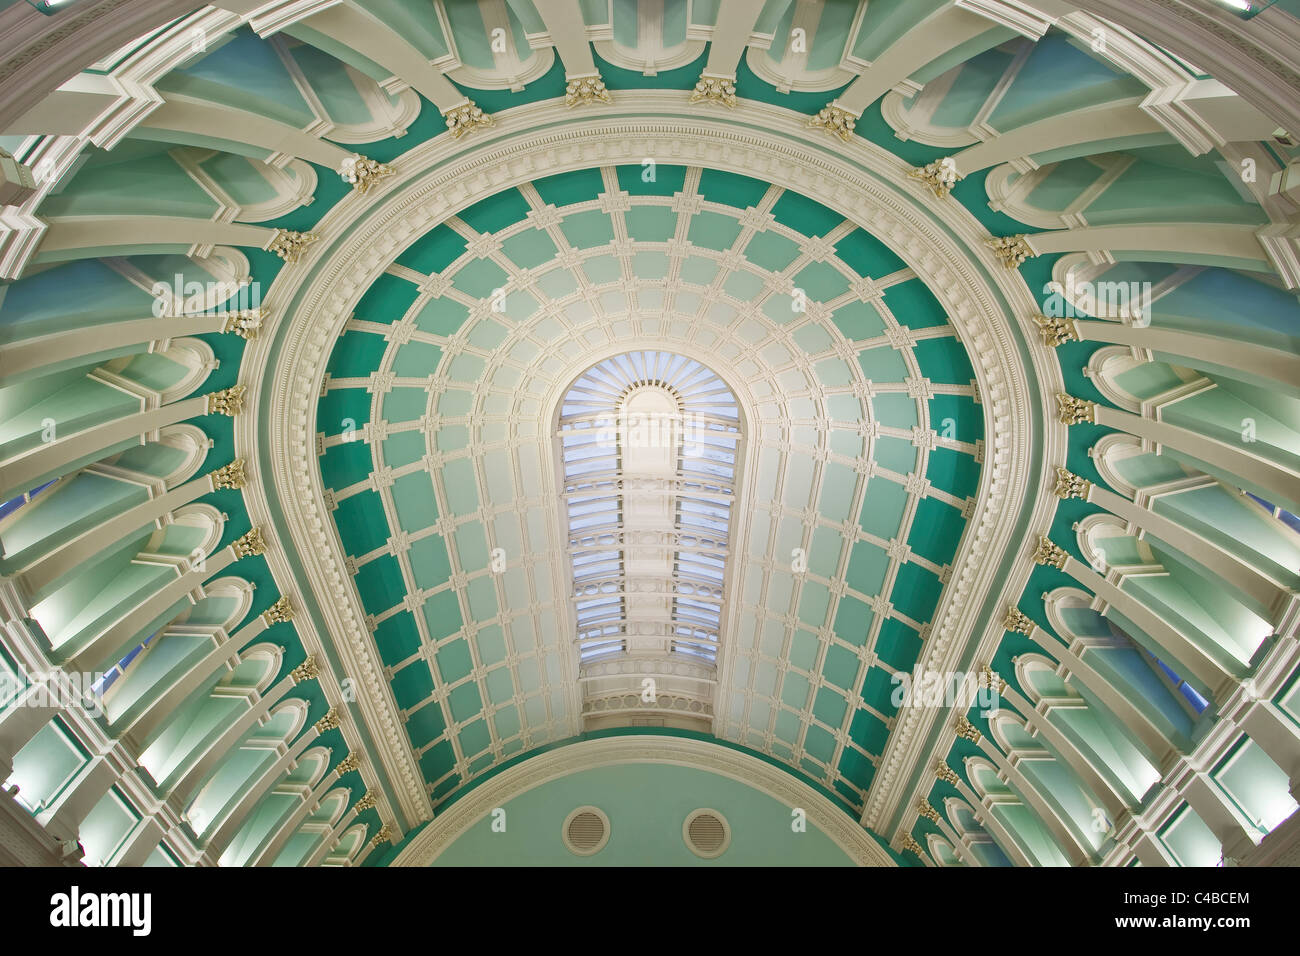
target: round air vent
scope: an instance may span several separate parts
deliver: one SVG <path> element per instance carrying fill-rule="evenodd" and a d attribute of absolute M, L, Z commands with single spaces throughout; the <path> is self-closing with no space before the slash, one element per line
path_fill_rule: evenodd
<path fill-rule="evenodd" d="M 599 852 L 608 842 L 610 826 L 608 818 L 600 809 L 590 806 L 584 806 L 572 811 L 565 820 L 562 829 L 562 838 L 567 848 L 576 855 L 587 856 Z"/>
<path fill-rule="evenodd" d="M 694 811 L 688 815 L 683 825 L 683 837 L 689 849 L 698 856 L 707 859 L 717 858 L 728 848 L 731 837 L 730 828 L 725 819 L 718 811 L 706 808 Z"/>

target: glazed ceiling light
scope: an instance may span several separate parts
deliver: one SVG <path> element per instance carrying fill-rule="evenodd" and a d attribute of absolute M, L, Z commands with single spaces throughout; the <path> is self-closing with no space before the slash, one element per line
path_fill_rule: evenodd
<path fill-rule="evenodd" d="M 732 507 L 735 499 L 737 450 L 740 433 L 736 400 L 717 375 L 698 363 L 669 353 L 639 352 L 616 356 L 590 369 L 577 380 L 562 400 L 559 424 L 580 659 L 584 662 L 612 652 L 651 657 L 680 653 L 716 663 Z"/>
<path fill-rule="evenodd" d="M 28 860 L 76 856 L 94 865 L 422 865 L 495 853 L 623 863 L 642 837 L 669 863 L 755 862 L 758 810 L 777 808 L 783 861 L 958 866 L 1260 863 L 1283 858 L 1294 831 L 1300 747 L 1300 302 L 1297 58 L 1276 39 L 1300 35 L 1287 4 L 1168 4 L 999 0 L 508 0 L 213 0 L 120 0 L 112 15 L 0 2 L 0 779 Z M 637 793 L 664 797 L 659 831 L 636 803 Z"/>

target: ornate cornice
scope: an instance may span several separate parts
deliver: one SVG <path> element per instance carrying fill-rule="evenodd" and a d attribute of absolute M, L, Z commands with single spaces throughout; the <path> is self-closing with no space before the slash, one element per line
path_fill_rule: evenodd
<path fill-rule="evenodd" d="M 538 786 L 567 775 L 606 766 L 634 763 L 669 764 L 693 768 L 727 777 L 751 787 L 792 808 L 805 809 L 808 822 L 823 833 L 860 866 L 897 866 L 877 841 L 831 801 L 785 771 L 751 755 L 710 742 L 685 738 L 638 735 L 577 742 L 530 758 L 499 773 L 447 809 L 413 837 L 389 865 L 407 867 L 429 866 L 472 825 L 496 808 Z"/>
<path fill-rule="evenodd" d="M 860 138 L 841 148 L 826 140 L 809 141 L 804 115 L 747 100 L 734 119 L 724 112 L 681 115 L 680 93 L 627 92 L 614 109 L 584 116 L 579 126 L 558 101 L 530 104 L 497 115 L 504 132 L 471 148 L 442 136 L 403 156 L 400 174 L 376 185 L 365 203 L 342 202 L 315 227 L 322 236 L 350 235 L 347 244 L 320 243 L 301 266 L 281 271 L 268 299 L 295 307 L 276 310 L 288 327 L 252 342 L 245 356 L 249 380 L 269 383 L 252 399 L 258 414 L 237 419 L 237 448 L 286 448 L 288 455 L 271 456 L 268 481 L 285 510 L 285 523 L 347 675 L 357 682 L 357 704 L 381 746 L 381 762 L 410 820 L 428 817 L 428 797 L 328 515 L 315 455 L 315 409 L 329 352 L 361 294 L 402 249 L 446 218 L 487 196 L 548 173 L 669 155 L 675 163 L 721 167 L 784 186 L 834 208 L 890 245 L 937 295 L 972 358 L 987 421 L 985 472 L 970 525 L 936 616 L 922 665 L 953 670 L 994 586 L 1016 522 L 1034 484 L 1029 425 L 1039 414 L 1017 343 L 1025 335 L 1006 318 L 1005 300 L 1020 314 L 1030 314 L 1034 303 L 1020 278 L 982 267 L 970 254 L 988 235 L 962 207 L 923 209 L 899 188 L 900 164 L 890 153 Z M 893 783 L 915 770 L 934 717 L 919 708 L 902 715 L 873 785 L 864 821 L 871 825 L 899 806 Z M 1059 369 L 1031 349 L 1037 375 L 1059 383 Z M 249 497 L 252 514 L 269 514 L 262 488 Z M 266 417 L 265 432 L 256 436 L 252 420 Z"/>

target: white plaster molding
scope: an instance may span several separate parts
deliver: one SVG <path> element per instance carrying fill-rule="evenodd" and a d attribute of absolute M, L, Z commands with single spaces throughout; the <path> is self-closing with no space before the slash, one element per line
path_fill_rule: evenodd
<path fill-rule="evenodd" d="M 1034 5 L 1016 0 L 956 0 L 955 6 L 980 15 L 999 25 L 1015 31 L 1032 40 L 1039 40 L 1055 22 L 1056 17 L 1045 14 L 1036 9 Z"/>

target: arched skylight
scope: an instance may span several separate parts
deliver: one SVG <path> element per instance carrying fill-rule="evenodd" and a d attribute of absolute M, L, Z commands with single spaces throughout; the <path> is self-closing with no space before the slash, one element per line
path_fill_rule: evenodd
<path fill-rule="evenodd" d="M 726 563 L 736 485 L 736 463 L 741 431 L 736 397 L 713 371 L 693 360 L 667 352 L 638 350 L 597 363 L 574 382 L 562 401 L 559 424 L 577 636 L 582 661 L 611 654 L 658 657 L 673 652 L 716 663 L 719 643 Z"/>

